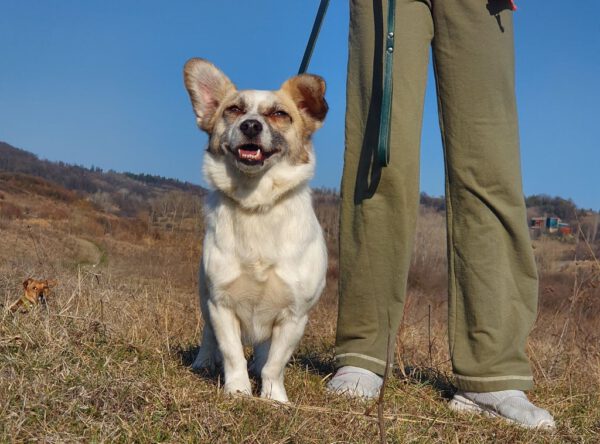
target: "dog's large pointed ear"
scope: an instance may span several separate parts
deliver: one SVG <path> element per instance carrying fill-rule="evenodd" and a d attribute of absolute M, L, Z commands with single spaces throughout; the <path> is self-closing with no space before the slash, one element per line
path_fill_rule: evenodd
<path fill-rule="evenodd" d="M 184 81 L 190 97 L 197 120 L 197 123 L 200 128 L 209 133 L 212 131 L 215 113 L 223 99 L 230 93 L 236 89 L 234 85 L 227 76 L 211 63 L 203 59 L 197 58 L 192 58 L 185 63 L 184 72 Z"/>
<path fill-rule="evenodd" d="M 308 74 L 302 74 L 289 79 L 282 85 L 281 90 L 287 93 L 292 99 L 303 115 L 307 128 L 311 133 L 320 128 L 325 118 L 328 111 L 328 105 L 325 99 L 326 85 L 324 79 L 319 76 Z"/>
<path fill-rule="evenodd" d="M 27 289 L 29 284 L 34 280 L 31 278 L 29 278 L 23 282 L 23 285 L 24 289 Z"/>

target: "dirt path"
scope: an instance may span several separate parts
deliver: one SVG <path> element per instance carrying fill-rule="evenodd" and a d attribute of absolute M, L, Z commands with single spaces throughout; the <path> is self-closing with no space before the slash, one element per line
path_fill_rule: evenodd
<path fill-rule="evenodd" d="M 83 238 L 74 237 L 73 240 L 77 246 L 77 261 L 81 263 L 87 263 L 93 265 L 98 265 L 107 261 L 106 253 L 100 246 L 93 242 Z"/>

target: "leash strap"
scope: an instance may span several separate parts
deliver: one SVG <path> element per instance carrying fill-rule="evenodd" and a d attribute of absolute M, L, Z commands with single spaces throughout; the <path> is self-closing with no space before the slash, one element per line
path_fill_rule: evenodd
<path fill-rule="evenodd" d="M 377 157 L 380 166 L 384 167 L 389 164 L 390 156 L 389 142 L 390 136 L 391 110 L 393 91 L 393 61 L 394 41 L 395 19 L 395 0 L 388 0 L 387 29 L 384 54 L 384 73 L 383 88 L 377 151 Z M 299 69 L 298 74 L 302 74 L 306 72 L 322 25 L 325 14 L 329 5 L 329 0 L 321 0 L 309 39 Z"/>
<path fill-rule="evenodd" d="M 313 26 L 304 54 L 298 73 L 299 74 L 305 73 L 308 67 L 320 30 L 323 20 L 329 4 L 329 0 L 321 0 Z"/>
<path fill-rule="evenodd" d="M 393 61 L 394 41 L 395 19 L 395 0 L 388 0 L 387 32 L 386 34 L 384 58 L 384 78 L 382 100 L 380 118 L 380 123 L 377 152 L 377 156 L 380 166 L 384 167 L 389 164 L 390 156 L 390 151 L 389 146 L 390 138 L 391 110 L 393 91 Z"/>

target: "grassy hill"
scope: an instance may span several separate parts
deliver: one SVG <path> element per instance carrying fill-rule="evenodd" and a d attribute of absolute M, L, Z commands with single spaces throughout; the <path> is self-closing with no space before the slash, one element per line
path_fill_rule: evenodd
<path fill-rule="evenodd" d="M 200 187 L 154 176 L 123 174 L 40 160 L 31 154 L 0 143 L 0 305 L 6 307 L 21 295 L 21 284 L 27 277 L 56 278 L 59 282 L 46 307 L 14 315 L 0 312 L 0 442 L 343 442 L 375 442 L 380 438 L 376 404 L 336 398 L 323 389 L 331 374 L 337 305 L 337 194 L 330 192 L 315 192 L 317 214 L 325 232 L 330 254 L 327 288 L 312 314 L 304 337 L 285 374 L 291 406 L 276 406 L 256 398 L 229 398 L 222 394 L 219 375 L 199 375 L 190 370 L 202 327 L 198 309 L 198 268 L 203 232 L 201 199 L 204 192 Z M 553 433 L 521 430 L 496 420 L 452 414 L 445 405 L 453 390 L 446 336 L 446 255 L 443 205 L 436 200 L 422 208 L 415 243 L 405 315 L 394 357 L 398 366 L 388 383 L 382 405 L 387 442 L 596 442 L 600 433 L 600 267 L 594 255 L 598 245 L 581 235 L 568 242 L 547 237 L 534 241 L 540 276 L 540 312 L 528 347 L 538 388 L 529 397 L 555 414 L 559 428 Z"/>

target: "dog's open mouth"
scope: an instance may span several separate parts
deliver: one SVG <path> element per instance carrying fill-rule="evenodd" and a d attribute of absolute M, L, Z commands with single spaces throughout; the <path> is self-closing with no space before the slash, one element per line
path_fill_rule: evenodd
<path fill-rule="evenodd" d="M 263 162 L 277 152 L 276 150 L 270 151 L 264 150 L 262 146 L 255 144 L 245 144 L 238 147 L 236 151 L 238 160 L 245 164 L 250 165 L 262 164 Z"/>

